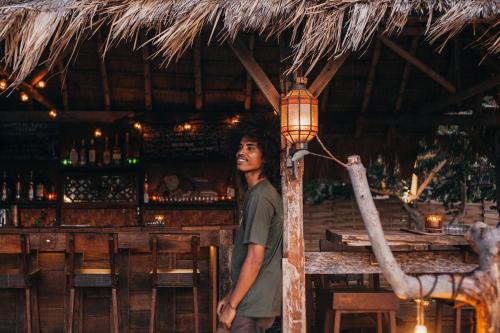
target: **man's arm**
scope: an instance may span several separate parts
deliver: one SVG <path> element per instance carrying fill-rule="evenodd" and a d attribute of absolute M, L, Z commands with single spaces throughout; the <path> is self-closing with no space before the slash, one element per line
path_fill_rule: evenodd
<path fill-rule="evenodd" d="M 233 320 L 236 314 L 236 309 L 255 281 L 259 273 L 263 263 L 265 255 L 265 246 L 252 243 L 249 243 L 247 250 L 247 254 L 243 264 L 236 284 L 229 295 L 227 303 L 222 310 L 222 314 L 220 318 L 221 323 L 227 328 L 230 328 Z"/>

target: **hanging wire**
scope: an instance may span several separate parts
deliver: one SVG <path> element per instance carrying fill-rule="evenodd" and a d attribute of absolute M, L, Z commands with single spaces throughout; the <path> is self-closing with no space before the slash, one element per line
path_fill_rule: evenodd
<path fill-rule="evenodd" d="M 315 137 L 322 148 L 327 154 L 330 158 L 328 158 L 335 161 L 339 164 L 345 168 L 349 167 L 348 166 L 348 165 L 344 163 L 337 158 L 328 150 L 319 137 L 319 135 L 315 135 L 317 136 Z M 321 156 L 323 156 L 324 155 L 315 154 Z M 314 153 L 312 153 L 310 154 L 315 155 Z"/>

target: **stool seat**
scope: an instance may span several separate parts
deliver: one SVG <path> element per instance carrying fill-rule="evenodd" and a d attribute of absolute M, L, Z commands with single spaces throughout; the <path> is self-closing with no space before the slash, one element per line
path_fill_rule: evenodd
<path fill-rule="evenodd" d="M 73 277 L 72 285 L 75 287 L 111 287 L 116 284 L 119 274 L 118 272 L 114 272 L 113 277 L 110 269 L 83 268 L 79 269 L 75 269 Z"/>
<path fill-rule="evenodd" d="M 37 281 L 38 281 L 41 275 L 41 269 L 35 269 L 28 273 L 25 278 L 22 269 L 12 268 L 2 268 L 0 271 L 0 289 L 15 288 L 26 288 L 31 286 Z"/>
<path fill-rule="evenodd" d="M 151 270 L 150 274 L 152 275 L 154 285 L 159 287 L 161 286 L 166 287 L 170 286 L 175 287 L 183 287 L 181 286 L 189 287 L 193 287 L 193 269 L 186 269 L 174 268 L 168 269 L 162 268 L 158 268 L 155 276 Z M 200 272 L 198 268 L 196 274 L 199 277 Z"/>

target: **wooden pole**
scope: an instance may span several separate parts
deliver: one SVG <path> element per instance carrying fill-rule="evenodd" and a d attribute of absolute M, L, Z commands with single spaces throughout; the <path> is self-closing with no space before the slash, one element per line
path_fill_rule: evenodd
<path fill-rule="evenodd" d="M 381 45 L 380 40 L 377 40 L 374 49 L 370 65 L 368 76 L 365 87 L 364 94 L 362 102 L 361 113 L 365 113 L 368 109 L 369 104 L 371 97 L 376 74 L 377 66 L 379 62 L 380 58 L 381 50 Z M 361 135 L 363 129 L 363 125 L 361 123 L 357 122 L 355 130 L 354 138 L 359 138 Z"/>
<path fill-rule="evenodd" d="M 287 153 L 290 145 L 282 136 L 282 155 L 281 159 L 282 187 L 284 211 L 283 236 L 283 333 L 306 333 L 305 290 L 305 271 L 303 225 L 303 190 L 302 181 L 304 166 L 304 162 L 303 158 L 296 162 L 294 172 L 291 168 L 287 168 Z"/>
<path fill-rule="evenodd" d="M 61 86 L 62 102 L 64 111 L 68 111 L 69 109 L 69 104 L 68 89 L 66 79 L 65 70 L 63 62 L 63 60 L 62 60 L 57 63 L 57 69 L 59 73 L 59 77 Z"/>
<path fill-rule="evenodd" d="M 201 47 L 202 43 L 201 40 L 201 36 L 198 36 L 194 42 L 193 54 L 194 74 L 194 80 L 195 102 L 195 110 L 200 111 L 203 107 L 203 96 L 202 79 L 201 56 Z"/>
<path fill-rule="evenodd" d="M 150 53 L 148 43 L 142 47 L 143 74 L 144 72 L 144 100 L 146 111 L 152 111 L 152 104 L 153 96 L 152 91 L 151 68 L 149 60 Z"/>
<path fill-rule="evenodd" d="M 349 54 L 343 54 L 336 58 L 330 59 L 324 67 L 310 86 L 308 90 L 315 96 L 318 97 L 341 67 L 347 58 Z"/>
<path fill-rule="evenodd" d="M 395 43 L 391 40 L 385 36 L 380 36 L 381 42 L 388 47 L 397 54 L 404 59 L 409 62 L 428 76 L 445 88 L 448 92 L 455 93 L 457 88 L 450 82 L 421 61 L 413 56 L 408 52 Z"/>
<path fill-rule="evenodd" d="M 247 72 L 246 78 L 245 89 L 244 111 L 248 111 L 251 109 L 252 91 L 252 79 L 251 75 Z M 254 34 L 249 35 L 248 45 L 249 51 L 252 55 L 253 53 L 255 42 L 255 38 Z"/>
<path fill-rule="evenodd" d="M 104 107 L 107 112 L 111 109 L 111 102 L 110 89 L 108 77 L 104 55 L 104 46 L 102 40 L 102 36 L 100 30 L 97 33 L 97 40 L 99 68 L 101 77 L 103 93 L 104 97 Z"/>
<path fill-rule="evenodd" d="M 495 131 L 494 146 L 495 157 L 496 183 L 496 192 L 497 210 L 500 216 L 500 162 L 500 128 L 497 128 L 496 133 Z"/>

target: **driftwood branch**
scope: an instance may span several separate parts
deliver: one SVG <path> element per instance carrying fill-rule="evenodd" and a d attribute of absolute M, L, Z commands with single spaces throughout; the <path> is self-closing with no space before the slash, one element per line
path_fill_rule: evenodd
<path fill-rule="evenodd" d="M 468 276 L 441 274 L 443 275 L 423 275 L 418 278 L 407 275 L 402 271 L 385 239 L 378 211 L 375 206 L 366 176 L 366 170 L 362 164 L 359 156 L 349 156 L 347 168 L 349 174 L 358 206 L 370 240 L 376 258 L 385 277 L 398 297 L 405 299 L 416 299 L 425 296 L 435 298 L 452 299 L 468 303 L 475 307 L 477 320 L 476 333 L 494 333 L 500 331 L 500 299 L 499 295 L 500 285 L 500 229 L 492 228 L 481 222 L 476 223 L 467 234 L 466 238 L 474 251 L 480 255 L 480 270 L 472 273 Z"/>

